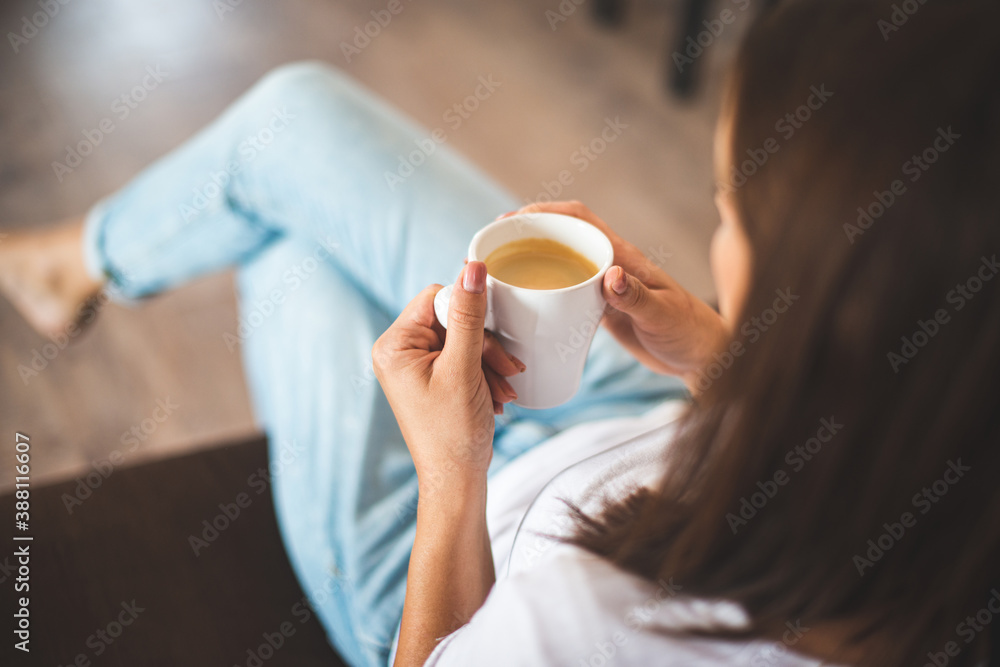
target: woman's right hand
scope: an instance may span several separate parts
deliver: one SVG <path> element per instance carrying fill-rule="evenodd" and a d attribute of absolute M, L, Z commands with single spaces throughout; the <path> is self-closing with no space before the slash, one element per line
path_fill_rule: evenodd
<path fill-rule="evenodd" d="M 602 322 L 619 342 L 647 367 L 657 372 L 681 377 L 692 391 L 697 372 L 711 361 L 711 355 L 725 346 L 731 335 L 729 326 L 715 310 L 683 288 L 664 271 L 643 255 L 639 249 L 619 236 L 602 220 L 579 201 L 530 204 L 515 214 L 538 212 L 558 213 L 582 219 L 600 229 L 612 241 L 615 263 L 606 273 L 603 283 L 603 296 L 611 307 L 607 310 Z"/>

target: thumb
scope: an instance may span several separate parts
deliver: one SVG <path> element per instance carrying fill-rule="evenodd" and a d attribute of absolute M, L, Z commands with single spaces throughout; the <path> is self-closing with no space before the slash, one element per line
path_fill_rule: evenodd
<path fill-rule="evenodd" d="M 635 320 L 642 321 L 647 321 L 658 314 L 662 315 L 662 309 L 657 307 L 648 288 L 637 278 L 628 274 L 621 266 L 613 266 L 606 272 L 603 283 L 603 294 L 607 302 L 615 309 L 628 315 Z"/>
<path fill-rule="evenodd" d="M 487 307 L 486 284 L 486 265 L 478 261 L 471 261 L 465 266 L 454 286 L 449 305 L 447 330 L 442 356 L 447 364 L 457 368 L 468 366 L 480 370 L 484 337 L 484 327 Z"/>

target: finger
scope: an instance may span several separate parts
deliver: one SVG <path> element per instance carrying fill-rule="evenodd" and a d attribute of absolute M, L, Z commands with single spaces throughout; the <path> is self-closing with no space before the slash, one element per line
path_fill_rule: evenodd
<path fill-rule="evenodd" d="M 449 304 L 448 325 L 442 357 L 444 363 L 458 369 L 479 370 L 483 352 L 484 328 L 487 306 L 486 281 L 486 265 L 478 260 L 466 264 L 455 283 Z"/>
<path fill-rule="evenodd" d="M 649 290 L 638 278 L 629 274 L 620 266 L 612 266 L 605 274 L 603 284 L 603 295 L 607 302 L 615 309 L 630 316 L 634 320 L 647 322 L 664 316 L 663 307 L 653 299 Z"/>
<path fill-rule="evenodd" d="M 425 288 L 412 299 L 402 311 L 396 322 L 402 325 L 415 325 L 425 328 L 431 328 L 437 320 L 434 308 L 434 298 L 443 287 L 438 284 L 432 284 Z"/>
<path fill-rule="evenodd" d="M 503 376 L 512 376 L 520 373 L 524 371 L 526 367 L 521 361 L 514 356 L 506 352 L 501 344 L 491 332 L 485 332 L 483 351 L 483 362 L 499 374 Z"/>
<path fill-rule="evenodd" d="M 517 394 L 506 379 L 488 367 L 484 366 L 483 372 L 489 387 L 493 401 L 503 404 L 517 399 Z"/>
<path fill-rule="evenodd" d="M 395 349 L 417 349 L 429 351 L 442 351 L 444 338 L 431 329 L 419 328 L 414 327 L 409 329 L 399 329 L 391 330 L 390 339 Z"/>
<path fill-rule="evenodd" d="M 495 415 L 503 415 L 503 404 L 495 401 L 493 403 L 493 410 Z"/>
<path fill-rule="evenodd" d="M 426 349 L 441 349 L 441 343 L 444 339 L 444 329 L 437 320 L 434 310 L 434 299 L 441 286 L 436 284 L 427 287 L 414 297 L 383 335 L 387 342 L 393 347 L 416 347 Z"/>

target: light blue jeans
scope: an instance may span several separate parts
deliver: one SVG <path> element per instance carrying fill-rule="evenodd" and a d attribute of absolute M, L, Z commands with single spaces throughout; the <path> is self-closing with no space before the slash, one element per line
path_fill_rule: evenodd
<path fill-rule="evenodd" d="M 257 417 L 269 436 L 273 498 L 286 549 L 296 574 L 336 649 L 353 666 L 384 666 L 402 610 L 408 561 L 414 535 L 417 486 L 413 465 L 390 408 L 371 370 L 370 347 L 414 295 L 430 283 L 451 283 L 459 273 L 471 235 L 497 215 L 518 208 L 518 202 L 443 144 L 428 155 L 417 144 L 429 134 L 333 69 L 317 63 L 289 64 L 268 75 L 203 131 L 89 212 L 84 248 L 91 270 L 102 273 L 125 299 L 138 299 L 215 270 L 237 265 L 241 326 L 223 335 L 222 343 L 242 352 Z M 602 330 L 594 340 L 579 394 L 556 410 L 532 411 L 509 406 L 497 422 L 492 472 L 545 439 L 580 421 L 640 413 L 684 392 L 678 381 L 648 372 Z M 411 175 L 400 162 L 415 164 Z"/>

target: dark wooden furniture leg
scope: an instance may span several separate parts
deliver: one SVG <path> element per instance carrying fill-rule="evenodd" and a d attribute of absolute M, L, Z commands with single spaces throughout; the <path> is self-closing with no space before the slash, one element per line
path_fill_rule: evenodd
<path fill-rule="evenodd" d="M 685 6 L 681 24 L 682 29 L 678 39 L 668 55 L 667 64 L 669 75 L 669 86 L 676 95 L 683 98 L 689 97 L 694 91 L 696 84 L 695 74 L 698 69 L 701 58 L 694 58 L 692 62 L 675 62 L 675 53 L 685 54 L 689 37 L 696 38 L 698 34 L 703 28 L 702 23 L 704 19 L 708 4 L 707 0 L 688 0 Z"/>
<path fill-rule="evenodd" d="M 625 0 L 592 0 L 592 12 L 595 19 L 600 24 L 611 27 L 620 25 L 624 18 L 626 10 L 626 5 Z"/>
<path fill-rule="evenodd" d="M 706 18 L 709 4 L 708 0 L 688 0 L 685 6 L 681 32 L 674 47 L 670 52 L 667 59 L 668 85 L 675 94 L 683 98 L 688 97 L 696 90 L 698 83 L 697 71 L 704 66 L 701 62 L 707 54 L 694 59 L 693 63 L 684 62 L 680 68 L 673 57 L 675 53 L 686 54 L 689 37 L 696 39 L 698 34 L 706 29 L 703 22 Z M 764 12 L 774 7 L 781 0 L 758 0 Z"/>

